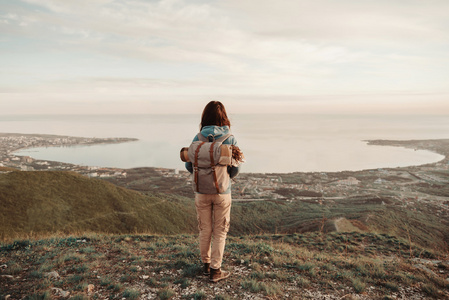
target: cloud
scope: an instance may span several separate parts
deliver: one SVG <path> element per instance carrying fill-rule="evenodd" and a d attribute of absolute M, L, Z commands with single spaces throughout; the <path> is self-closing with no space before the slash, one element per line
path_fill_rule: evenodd
<path fill-rule="evenodd" d="M 372 2 L 352 0 L 340 1 L 319 0 L 309 1 L 296 1 L 280 0 L 275 3 L 266 0 L 256 1 L 245 1 L 232 0 L 220 3 L 227 9 L 236 12 L 239 16 L 239 20 L 252 31 L 257 34 L 285 38 L 299 38 L 311 40 L 321 40 L 342 42 L 366 40 L 386 41 L 398 40 L 403 41 L 417 38 L 434 39 L 445 37 L 446 17 L 444 12 L 449 8 L 449 4 L 445 1 L 436 1 L 426 2 L 417 0 L 405 1 L 393 1 L 384 0 Z"/>
<path fill-rule="evenodd" d="M 356 94 L 398 92 L 447 92 L 446 80 L 449 76 L 449 58 L 446 15 L 449 5 L 447 1 L 389 1 L 363 2 L 355 0 L 271 1 L 262 0 L 192 1 L 183 0 L 133 1 L 92 0 L 86 1 L 31 0 L 10 2 L 0 0 L 4 11 L 0 14 L 1 50 L 0 63 L 8 67 L 0 72 L 0 92 L 59 93 L 66 91 L 77 93 L 91 93 L 99 97 L 143 95 L 196 95 L 266 95 L 270 96 Z"/>

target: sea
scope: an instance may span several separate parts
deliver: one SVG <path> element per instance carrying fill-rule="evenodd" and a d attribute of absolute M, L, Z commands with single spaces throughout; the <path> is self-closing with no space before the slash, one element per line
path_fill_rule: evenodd
<path fill-rule="evenodd" d="M 449 139 L 449 116 L 397 115 L 332 115 L 268 114 L 230 114 L 231 129 L 247 160 L 242 166 L 242 172 L 258 173 L 328 172 L 410 166 L 436 162 L 444 158 L 442 155 L 428 151 L 386 146 L 377 146 L 367 145 L 367 140 L 380 139 L 399 140 L 422 139 Z M 122 137 L 137 138 L 138 141 L 116 144 L 106 144 L 87 146 L 55 147 L 46 147 L 20 150 L 14 154 L 30 156 L 37 159 L 58 161 L 88 166 L 125 168 L 146 167 L 157 167 L 175 169 L 185 169 L 179 155 L 180 149 L 189 145 L 199 130 L 200 115 L 172 115 L 8 115 L 0 116 L 0 132 L 7 133 L 50 134 L 86 137 Z"/>

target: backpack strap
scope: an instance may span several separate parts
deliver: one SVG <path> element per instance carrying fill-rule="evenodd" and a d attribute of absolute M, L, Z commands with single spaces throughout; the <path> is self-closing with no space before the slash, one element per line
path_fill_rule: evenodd
<path fill-rule="evenodd" d="M 230 133 L 224 135 L 219 138 L 215 139 L 214 137 L 214 141 L 219 142 L 223 142 L 231 136 L 233 135 Z M 199 141 L 209 142 L 208 137 L 205 137 L 201 132 L 197 134 L 197 136 Z M 212 136 L 211 134 L 210 136 Z"/>
<path fill-rule="evenodd" d="M 206 138 L 201 132 L 197 134 L 198 139 L 199 141 L 208 142 L 207 136 Z"/>
<path fill-rule="evenodd" d="M 219 142 L 223 143 L 225 140 L 226 140 L 231 136 L 233 135 L 231 133 L 227 133 L 229 134 L 226 134 L 219 138 L 214 141 Z"/>
<path fill-rule="evenodd" d="M 197 148 L 195 151 L 195 155 L 194 168 L 194 180 L 196 188 L 196 191 L 199 192 L 198 181 L 198 156 L 200 149 L 205 143 L 204 140 Z"/>
<path fill-rule="evenodd" d="M 213 141 L 211 145 L 209 150 L 210 154 L 210 158 L 211 166 L 212 171 L 215 185 L 217 192 L 218 195 L 219 193 L 219 187 L 217 177 L 215 170 L 214 155 L 213 157 L 214 146 L 216 142 L 217 141 Z"/>

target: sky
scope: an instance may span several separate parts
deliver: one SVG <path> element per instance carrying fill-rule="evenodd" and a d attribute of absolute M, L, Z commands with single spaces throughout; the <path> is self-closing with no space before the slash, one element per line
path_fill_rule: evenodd
<path fill-rule="evenodd" d="M 340 114 L 363 113 L 398 114 L 449 114 L 449 1 L 445 0 L 226 0 L 157 0 L 153 1 L 135 0 L 124 1 L 102 0 L 0 0 L 0 114 L 108 114 L 199 113 L 209 100 L 221 100 L 232 113 L 333 113 Z"/>

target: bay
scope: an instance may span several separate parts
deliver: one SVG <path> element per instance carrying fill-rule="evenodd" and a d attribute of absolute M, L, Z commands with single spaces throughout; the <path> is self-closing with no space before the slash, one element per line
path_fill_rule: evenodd
<path fill-rule="evenodd" d="M 242 172 L 256 172 L 271 173 L 357 170 L 416 165 L 440 161 L 444 156 L 428 151 L 392 147 L 367 145 L 366 140 L 377 139 L 407 140 L 412 139 L 430 139 L 449 138 L 449 116 L 359 115 L 261 115 L 257 114 L 249 115 L 230 114 L 232 131 L 245 154 L 247 161 L 242 167 Z M 126 168 L 141 167 L 157 167 L 183 169 L 183 164 L 178 157 L 181 147 L 188 146 L 199 129 L 200 115 L 184 115 L 20 115 L 2 116 L 0 120 L 0 132 L 21 133 L 50 134 L 91 137 L 136 137 L 140 141 L 118 144 L 65 147 L 55 147 L 26 149 L 16 152 L 17 155 L 26 155 L 39 159 L 59 161 L 83 165 Z"/>

